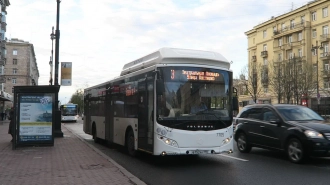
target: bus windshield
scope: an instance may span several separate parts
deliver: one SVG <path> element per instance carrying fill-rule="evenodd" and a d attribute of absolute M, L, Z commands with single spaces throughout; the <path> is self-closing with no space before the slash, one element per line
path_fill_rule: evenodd
<path fill-rule="evenodd" d="M 61 115 L 64 116 L 74 116 L 78 114 L 78 112 L 77 105 L 62 105 L 61 108 Z"/>
<path fill-rule="evenodd" d="M 229 100 L 230 96 L 229 95 L 230 75 L 228 71 L 216 69 L 193 67 L 165 67 L 160 69 L 162 79 L 164 80 L 164 92 L 162 94 L 157 96 L 157 118 L 159 121 L 166 120 L 227 120 L 229 119 L 230 104 Z"/>

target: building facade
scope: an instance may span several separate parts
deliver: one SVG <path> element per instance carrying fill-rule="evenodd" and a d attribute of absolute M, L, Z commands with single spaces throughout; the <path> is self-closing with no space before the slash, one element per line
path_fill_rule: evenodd
<path fill-rule="evenodd" d="M 1 113 L 5 112 L 5 102 L 10 101 L 12 101 L 12 96 L 8 93 L 4 91 L 3 90 L 2 88 L 5 81 L 5 78 L 1 75 L 3 75 L 2 72 L 3 71 L 6 60 L 6 34 L 5 36 L 7 26 L 6 19 L 7 14 L 6 7 L 10 5 L 10 4 L 9 0 L 0 0 L 0 17 L 1 15 L 0 24 L 0 111 Z"/>
<path fill-rule="evenodd" d="M 8 92 L 8 93 L 12 94 L 12 90 L 14 86 L 29 86 L 38 85 L 39 73 L 33 44 L 19 39 L 12 38 L 6 42 L 6 48 L 7 52 L 6 56 L 6 60 L 3 71 L 3 76 L 6 80 L 2 87 L 4 91 Z M 11 102 L 5 102 L 5 108 L 11 107 Z"/>
<path fill-rule="evenodd" d="M 276 17 L 272 17 L 267 21 L 257 25 L 245 33 L 248 40 L 248 59 L 250 88 L 258 92 L 257 97 L 257 103 L 291 103 L 300 104 L 305 98 L 309 99 L 307 105 L 310 107 L 317 106 L 330 103 L 327 99 L 330 95 L 330 54 L 329 49 L 330 37 L 329 33 L 330 23 L 330 0 L 314 0 L 294 10 Z"/>

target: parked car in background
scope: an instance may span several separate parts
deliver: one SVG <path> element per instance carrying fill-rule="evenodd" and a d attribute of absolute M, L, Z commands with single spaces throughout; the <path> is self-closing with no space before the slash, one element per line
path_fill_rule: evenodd
<path fill-rule="evenodd" d="M 307 107 L 298 105 L 284 104 L 271 105 L 269 104 L 257 104 L 245 106 L 237 116 L 235 120 L 236 125 L 234 137 L 237 143 L 238 150 L 243 153 L 247 153 L 250 152 L 252 147 L 257 147 L 274 150 L 278 150 L 286 152 L 289 160 L 295 163 L 302 163 L 306 157 L 311 156 L 327 157 L 330 156 L 330 125 L 319 115 Z"/>

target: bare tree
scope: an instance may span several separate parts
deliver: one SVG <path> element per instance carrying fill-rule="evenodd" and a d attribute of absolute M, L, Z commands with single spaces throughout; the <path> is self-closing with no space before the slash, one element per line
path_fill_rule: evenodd
<path fill-rule="evenodd" d="M 316 81 L 316 74 L 317 74 L 315 70 L 316 70 L 313 64 L 309 63 L 305 60 L 302 60 L 302 58 L 298 58 L 298 61 L 301 60 L 301 65 L 298 65 L 297 73 L 298 71 L 297 80 L 297 101 L 301 102 L 301 97 L 303 96 L 308 98 L 312 96 L 315 92 L 317 87 L 317 83 L 320 83 Z"/>
<path fill-rule="evenodd" d="M 288 60 L 274 60 L 270 66 L 272 67 L 271 72 L 270 85 L 273 87 L 271 88 L 273 92 L 277 97 L 279 104 L 284 98 L 286 103 L 291 103 L 291 99 L 295 104 L 300 104 L 302 96 L 306 97 L 310 97 L 314 93 L 316 89 L 316 73 L 314 69 L 312 64 L 308 63 L 303 57 L 295 57 Z"/>
<path fill-rule="evenodd" d="M 261 71 L 261 65 L 256 64 L 256 61 L 245 66 L 241 71 L 240 75 L 239 75 L 242 80 L 243 85 L 245 86 L 248 93 L 251 97 L 255 103 L 257 103 L 257 99 L 260 97 L 262 88 L 262 85 L 260 84 L 261 76 L 260 69 Z"/>

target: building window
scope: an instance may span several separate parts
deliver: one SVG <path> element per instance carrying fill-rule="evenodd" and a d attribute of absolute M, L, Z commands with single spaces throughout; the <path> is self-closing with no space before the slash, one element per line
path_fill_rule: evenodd
<path fill-rule="evenodd" d="M 18 70 L 19 69 L 13 69 L 13 74 L 17 74 Z"/>
<path fill-rule="evenodd" d="M 289 35 L 288 38 L 288 43 L 291 43 L 292 41 L 292 35 Z"/>
<path fill-rule="evenodd" d="M 282 47 L 282 39 L 281 37 L 278 41 L 280 47 L 281 45 Z"/>
<path fill-rule="evenodd" d="M 12 83 L 15 84 L 16 84 L 16 78 L 12 78 Z"/>
<path fill-rule="evenodd" d="M 278 55 L 279 61 L 282 61 L 282 53 L 279 53 Z"/>
<path fill-rule="evenodd" d="M 312 37 L 315 38 L 316 38 L 317 34 L 316 29 L 313 29 L 312 32 Z"/>
<path fill-rule="evenodd" d="M 323 44 L 324 50 L 323 49 L 324 53 L 327 53 L 328 55 L 329 49 L 329 44 L 327 43 L 325 43 Z"/>
<path fill-rule="evenodd" d="M 301 24 L 304 24 L 305 20 L 305 16 L 301 16 Z"/>
<path fill-rule="evenodd" d="M 265 29 L 263 32 L 263 38 L 266 38 L 267 36 L 267 31 Z"/>
<path fill-rule="evenodd" d="M 324 18 L 328 16 L 328 8 L 327 7 L 322 9 L 322 14 Z"/>
<path fill-rule="evenodd" d="M 275 33 L 277 30 L 276 26 L 273 27 L 273 32 Z"/>
<path fill-rule="evenodd" d="M 13 59 L 13 65 L 17 65 L 17 59 Z"/>
<path fill-rule="evenodd" d="M 293 29 L 295 25 L 294 20 L 291 20 L 290 23 L 290 28 Z"/>
<path fill-rule="evenodd" d="M 17 55 L 17 50 L 15 48 L 13 51 L 13 55 Z"/>
<path fill-rule="evenodd" d="M 303 70 L 302 72 L 302 65 L 298 65 L 297 68 L 299 74 L 302 74 Z"/>
<path fill-rule="evenodd" d="M 267 45 L 265 43 L 263 46 L 263 51 L 267 51 Z"/>
<path fill-rule="evenodd" d="M 325 64 L 324 67 L 324 71 L 329 71 L 329 64 Z"/>
<path fill-rule="evenodd" d="M 298 40 L 301 41 L 302 39 L 302 32 L 299 32 L 298 35 Z"/>
<path fill-rule="evenodd" d="M 314 12 L 312 12 L 312 18 L 311 16 L 312 21 L 316 21 L 316 11 Z"/>
<path fill-rule="evenodd" d="M 268 65 L 268 62 L 266 58 L 264 58 L 263 61 L 264 65 Z"/>
<path fill-rule="evenodd" d="M 298 49 L 298 56 L 300 57 L 304 56 L 302 54 L 302 49 Z"/>
<path fill-rule="evenodd" d="M 317 50 L 315 49 L 313 49 L 312 53 L 315 57 L 317 54 Z"/>
<path fill-rule="evenodd" d="M 323 32 L 324 33 L 322 34 L 327 36 L 329 32 L 329 30 L 328 26 L 323 26 L 322 28 Z"/>
<path fill-rule="evenodd" d="M 288 58 L 288 59 L 292 59 L 293 58 L 293 54 L 292 51 L 288 51 L 288 56 L 287 54 Z"/>
<path fill-rule="evenodd" d="M 285 23 L 282 23 L 281 28 L 282 32 L 285 28 L 286 29 Z"/>
<path fill-rule="evenodd" d="M 264 88 L 264 93 L 268 93 L 268 88 Z"/>

